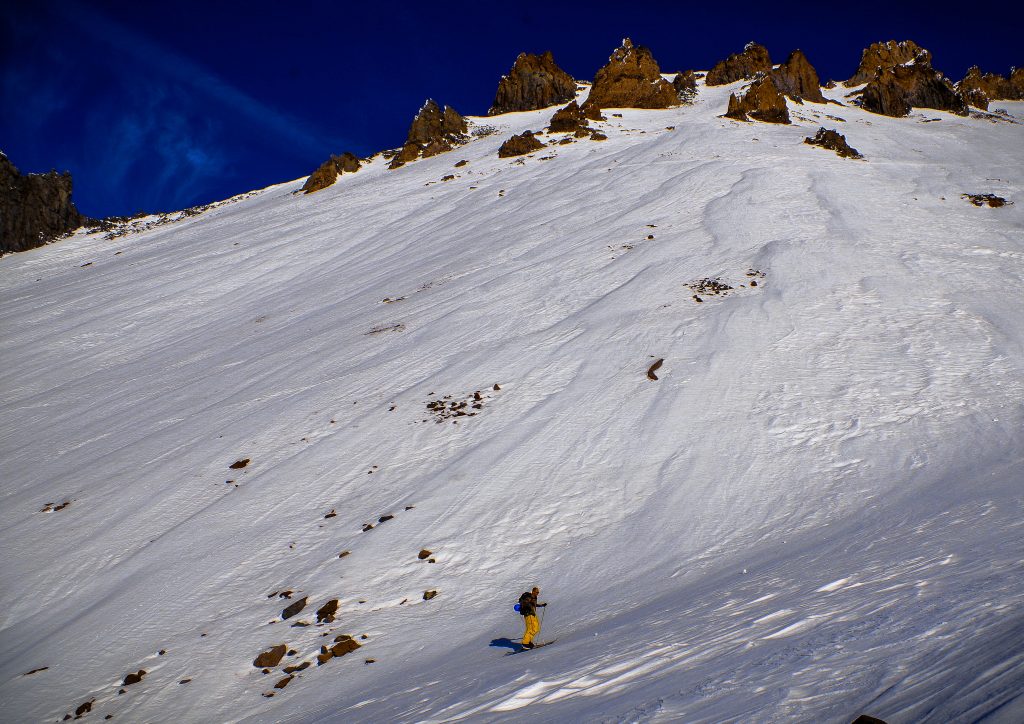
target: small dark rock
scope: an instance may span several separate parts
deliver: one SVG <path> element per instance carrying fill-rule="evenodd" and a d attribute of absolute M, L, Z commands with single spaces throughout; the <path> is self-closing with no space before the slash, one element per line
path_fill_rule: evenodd
<path fill-rule="evenodd" d="M 429 590 L 424 592 L 423 596 L 423 600 L 427 601 L 432 599 L 438 595 L 438 592 L 435 590 Z"/>
<path fill-rule="evenodd" d="M 418 559 L 423 560 L 429 558 L 432 554 L 431 550 L 426 549 L 422 549 L 418 554 Z"/>
<path fill-rule="evenodd" d="M 334 621 L 339 607 L 339 599 L 332 599 L 327 602 L 317 610 L 316 614 L 318 623 L 330 623 Z"/>
<path fill-rule="evenodd" d="M 124 677 L 123 681 L 122 686 L 127 686 L 136 683 L 140 682 L 147 673 L 145 670 L 140 669 L 139 671 L 134 673 L 130 673 Z"/>
<path fill-rule="evenodd" d="M 858 159 L 863 158 L 862 154 L 847 144 L 845 137 L 834 130 L 830 130 L 820 127 L 814 137 L 806 137 L 804 143 L 819 146 L 836 152 L 840 157 Z"/>
<path fill-rule="evenodd" d="M 282 620 L 286 620 L 303 610 L 306 605 L 308 597 L 303 597 L 285 608 L 282 612 Z"/>
<path fill-rule="evenodd" d="M 394 518 L 394 516 L 389 514 L 379 517 L 378 522 L 378 523 L 382 523 L 392 519 Z"/>
<path fill-rule="evenodd" d="M 79 717 L 92 710 L 92 705 L 95 700 L 95 698 L 78 706 L 75 711 L 75 716 Z"/>
<path fill-rule="evenodd" d="M 253 666 L 260 669 L 276 667 L 284 657 L 287 650 L 286 644 L 279 644 L 258 655 L 253 662 Z"/>
<path fill-rule="evenodd" d="M 240 459 L 228 466 L 231 469 L 238 469 L 245 468 L 249 464 L 250 460 L 249 458 L 243 458 L 245 459 Z"/>
<path fill-rule="evenodd" d="M 276 682 L 274 686 L 275 689 L 282 689 L 286 687 L 295 676 L 288 675 Z"/>

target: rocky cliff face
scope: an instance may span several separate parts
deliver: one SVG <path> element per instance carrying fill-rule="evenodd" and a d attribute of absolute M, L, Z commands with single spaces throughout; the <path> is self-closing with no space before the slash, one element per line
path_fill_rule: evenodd
<path fill-rule="evenodd" d="M 758 43 L 749 42 L 741 53 L 732 55 L 716 64 L 708 73 L 705 81 L 708 86 L 722 85 L 743 79 L 752 79 L 759 73 L 770 73 L 772 69 L 772 63 L 767 49 Z"/>
<path fill-rule="evenodd" d="M 949 80 L 931 66 L 928 52 L 924 51 L 909 63 L 888 68 L 879 68 L 863 90 L 860 100 L 862 107 L 872 112 L 895 117 L 907 115 L 913 107 L 929 108 L 947 111 L 960 115 L 967 115 L 968 110 L 966 101 Z"/>
<path fill-rule="evenodd" d="M 487 115 L 496 115 L 504 113 L 540 109 L 567 102 L 574 99 L 576 90 L 575 80 L 555 63 L 552 54 L 549 50 L 542 55 L 522 53 L 518 56 L 510 72 L 500 80 L 495 99 Z"/>
<path fill-rule="evenodd" d="M 83 225 L 88 219 L 78 212 L 71 200 L 72 190 L 72 179 L 69 173 L 59 174 L 54 171 L 44 174 L 21 175 L 4 153 L 0 152 L 0 254 L 28 250 L 42 245 L 59 235 Z"/>
<path fill-rule="evenodd" d="M 672 85 L 661 77 L 659 66 L 647 48 L 633 45 L 630 39 L 626 38 L 620 47 L 613 52 L 608 63 L 597 72 L 584 108 L 666 108 L 679 104 L 678 97 Z"/>
<path fill-rule="evenodd" d="M 311 174 L 302 188 L 303 193 L 308 194 L 333 185 L 341 173 L 352 173 L 359 170 L 361 162 L 353 153 L 345 152 L 339 156 L 333 155 Z"/>
<path fill-rule="evenodd" d="M 843 83 L 847 87 L 857 86 L 870 81 L 874 78 L 878 70 L 891 68 L 908 63 L 923 55 L 925 61 L 930 64 L 931 60 L 930 52 L 922 48 L 912 41 L 907 40 L 898 42 L 892 41 L 874 43 L 863 51 L 859 67 L 854 75 Z"/>
<path fill-rule="evenodd" d="M 761 73 L 740 97 L 735 94 L 730 95 L 726 117 L 738 120 L 755 120 L 765 122 L 786 124 L 791 123 L 785 98 L 777 88 L 769 75 Z"/>
<path fill-rule="evenodd" d="M 821 92 L 819 78 L 815 70 L 801 50 L 792 51 L 785 63 L 772 71 L 772 78 L 779 91 L 792 98 L 820 103 L 824 103 L 825 99 Z"/>
<path fill-rule="evenodd" d="M 428 99 L 414 119 L 410 127 L 406 142 L 391 162 L 389 167 L 394 169 L 418 158 L 426 158 L 448 151 L 457 146 L 465 143 L 468 126 L 466 120 L 451 107 L 445 106 L 443 110 L 434 100 Z"/>
<path fill-rule="evenodd" d="M 1024 100 L 1024 69 L 1012 69 L 1010 78 L 994 73 L 988 73 L 982 74 L 978 66 L 973 66 L 968 71 L 964 78 L 955 85 L 956 90 L 966 99 L 969 104 L 987 110 L 989 100 Z"/>
<path fill-rule="evenodd" d="M 672 83 L 678 98 L 681 103 L 692 103 L 697 94 L 696 75 L 691 69 L 677 74 Z"/>

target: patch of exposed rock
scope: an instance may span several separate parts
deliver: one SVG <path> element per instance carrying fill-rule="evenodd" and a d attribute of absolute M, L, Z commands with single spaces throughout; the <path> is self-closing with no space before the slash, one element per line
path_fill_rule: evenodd
<path fill-rule="evenodd" d="M 648 48 L 634 45 L 627 37 L 610 57 L 608 63 L 597 72 L 588 97 L 584 104 L 584 109 L 595 108 L 635 108 L 662 109 L 677 105 L 679 101 L 673 86 L 661 76 L 659 67 Z"/>
<path fill-rule="evenodd" d="M 360 160 L 352 153 L 346 152 L 340 155 L 333 155 L 327 160 L 315 171 L 309 177 L 301 190 L 306 194 L 312 193 L 332 185 L 336 182 L 337 177 L 343 173 L 353 173 L 359 170 L 361 166 Z"/>
<path fill-rule="evenodd" d="M 545 144 L 536 139 L 531 131 L 528 130 L 518 135 L 514 135 L 505 141 L 498 150 L 498 157 L 503 158 L 524 155 L 535 151 L 545 147 Z"/>
<path fill-rule="evenodd" d="M 806 137 L 804 143 L 819 146 L 834 151 L 841 157 L 859 159 L 864 158 L 857 150 L 849 146 L 844 136 L 835 131 L 820 127 L 814 137 Z"/>
<path fill-rule="evenodd" d="M 964 78 L 954 86 L 971 106 L 987 110 L 989 100 L 1024 100 L 1024 69 L 1012 69 L 1009 77 L 993 73 L 982 74 L 978 66 L 973 66 L 967 72 Z"/>
<path fill-rule="evenodd" d="M 555 113 L 550 120 L 548 130 L 556 133 L 569 132 L 581 137 L 589 134 L 591 130 L 588 124 L 589 118 L 586 111 L 574 100 L 566 106 Z M 589 110 L 597 110 L 594 106 Z"/>
<path fill-rule="evenodd" d="M 83 225 L 89 220 L 79 213 L 71 200 L 72 190 L 72 179 L 69 173 L 58 174 L 55 170 L 45 174 L 32 174 L 22 175 L 4 153 L 0 152 L 0 254 L 22 251 L 41 246 L 56 237 Z"/>
<path fill-rule="evenodd" d="M 673 88 L 676 90 L 677 97 L 681 103 L 692 103 L 697 94 L 696 79 L 696 74 L 691 70 L 678 73 L 672 81 Z"/>
<path fill-rule="evenodd" d="M 487 113 L 491 116 L 510 112 L 534 110 L 548 107 L 570 101 L 575 97 L 576 81 L 555 63 L 552 52 L 548 51 L 541 55 L 522 53 L 518 56 L 509 73 L 501 78 L 493 105 Z"/>
<path fill-rule="evenodd" d="M 860 103 L 864 109 L 872 112 L 895 117 L 906 116 L 913 107 L 919 107 L 947 111 L 960 115 L 968 115 L 967 102 L 948 79 L 932 67 L 928 51 L 922 51 L 918 56 L 908 63 L 887 68 L 880 68 L 861 92 Z"/>
<path fill-rule="evenodd" d="M 410 127 L 406 142 L 392 160 L 389 167 L 394 169 L 418 158 L 427 158 L 450 150 L 466 142 L 468 127 L 466 120 L 450 106 L 446 106 L 442 109 L 434 100 L 428 99 L 414 119 Z"/>
<path fill-rule="evenodd" d="M 843 83 L 846 87 L 852 87 L 871 81 L 880 69 L 887 69 L 913 61 L 923 54 L 925 59 L 930 65 L 931 59 L 930 52 L 919 46 L 914 42 L 909 40 L 899 42 L 890 40 L 886 42 L 877 42 L 872 44 L 862 52 L 862 57 L 858 68 L 854 75 Z"/>
<path fill-rule="evenodd" d="M 741 53 L 733 54 L 716 64 L 707 74 L 705 81 L 706 85 L 710 86 L 723 85 L 743 79 L 752 79 L 759 73 L 770 73 L 772 69 L 772 64 L 768 50 L 763 46 L 755 42 L 749 42 Z"/>
<path fill-rule="evenodd" d="M 797 49 L 790 54 L 785 62 L 771 72 L 772 79 L 779 91 L 796 100 L 805 100 L 818 103 L 824 103 L 825 99 L 821 92 L 818 74 L 801 50 Z"/>
<path fill-rule="evenodd" d="M 257 668 L 272 668 L 278 665 L 285 655 L 288 647 L 284 644 L 279 644 L 263 652 L 256 657 L 253 662 L 253 666 Z"/>
<path fill-rule="evenodd" d="M 785 98 L 776 87 L 770 76 L 761 73 L 741 96 L 730 94 L 729 102 L 726 117 L 744 121 L 753 120 L 771 123 L 789 124 L 790 119 Z"/>

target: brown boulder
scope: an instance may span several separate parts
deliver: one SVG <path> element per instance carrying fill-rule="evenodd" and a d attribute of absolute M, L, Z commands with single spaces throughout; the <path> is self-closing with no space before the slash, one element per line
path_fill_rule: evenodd
<path fill-rule="evenodd" d="M 303 597 L 290 605 L 283 610 L 281 615 L 283 621 L 299 613 L 306 605 L 308 597 Z"/>
<path fill-rule="evenodd" d="M 741 53 L 732 55 L 716 64 L 707 74 L 705 81 L 706 85 L 710 86 L 723 85 L 743 79 L 752 79 L 759 73 L 770 73 L 772 69 L 772 63 L 767 48 L 755 42 L 749 42 Z"/>
<path fill-rule="evenodd" d="M 83 225 L 88 219 L 79 213 L 71 200 L 72 190 L 72 179 L 70 173 L 58 174 L 55 170 L 45 174 L 28 174 L 23 176 L 4 154 L 0 151 L 0 254 L 22 251 L 41 246 L 59 235 Z"/>
<path fill-rule="evenodd" d="M 575 80 L 555 63 L 552 54 L 549 50 L 542 55 L 522 53 L 518 56 L 509 73 L 501 78 L 493 105 L 487 113 L 491 116 L 511 112 L 541 109 L 569 101 L 575 97 L 576 87 Z"/>
<path fill-rule="evenodd" d="M 360 644 L 352 638 L 345 638 L 334 644 L 330 649 L 330 653 L 335 657 L 341 657 L 360 648 Z"/>
<path fill-rule="evenodd" d="M 862 57 L 858 68 L 854 75 L 842 83 L 847 87 L 852 87 L 868 82 L 874 78 L 879 69 L 886 69 L 911 62 L 923 54 L 926 61 L 930 64 L 931 58 L 930 52 L 922 48 L 912 41 L 898 41 L 877 42 L 872 44 L 862 52 Z"/>
<path fill-rule="evenodd" d="M 545 144 L 537 140 L 531 131 L 528 130 L 519 135 L 514 135 L 505 141 L 498 150 L 498 157 L 503 158 L 527 154 L 545 147 Z"/>
<path fill-rule="evenodd" d="M 451 107 L 447 106 L 442 109 L 434 100 L 428 99 L 413 120 L 404 145 L 393 158 L 389 167 L 394 169 L 418 158 L 427 158 L 450 150 L 466 142 L 468 127 L 466 120 Z"/>
<path fill-rule="evenodd" d="M 309 177 L 301 190 L 306 194 L 312 193 L 334 184 L 338 176 L 344 172 L 352 173 L 359 170 L 361 166 L 360 160 L 353 153 L 345 152 L 339 156 L 333 155 L 327 160 L 315 171 Z"/>
<path fill-rule="evenodd" d="M 288 647 L 284 644 L 279 644 L 258 655 L 253 662 L 253 666 L 257 668 L 272 668 L 278 665 L 285 655 Z"/>
<path fill-rule="evenodd" d="M 785 98 L 779 91 L 768 75 L 760 74 L 748 88 L 743 95 L 738 97 L 734 94 L 730 94 L 729 103 L 725 116 L 738 120 L 755 120 L 764 122 L 786 124 L 791 123 Z"/>
<path fill-rule="evenodd" d="M 861 92 L 860 105 L 866 110 L 888 116 L 899 117 L 907 115 L 914 106 L 947 111 L 960 115 L 968 115 L 967 102 L 947 78 L 931 67 L 928 51 L 924 51 L 911 62 L 887 68 L 880 68 Z"/>
<path fill-rule="evenodd" d="M 860 159 L 864 157 L 858 151 L 847 144 L 845 137 L 834 130 L 830 130 L 820 127 L 814 137 L 808 137 L 804 139 L 806 144 L 819 146 L 834 151 L 841 157 Z M 756 287 L 756 281 L 752 281 L 751 285 Z"/>
<path fill-rule="evenodd" d="M 825 99 L 821 92 L 819 78 L 815 70 L 802 51 L 798 49 L 793 51 L 784 63 L 772 71 L 772 79 L 779 91 L 792 98 L 805 100 L 818 103 L 824 103 Z"/>
<path fill-rule="evenodd" d="M 697 93 L 696 76 L 693 70 L 677 73 L 672 82 L 673 87 L 676 91 L 677 97 L 681 103 L 692 103 Z"/>
<path fill-rule="evenodd" d="M 548 130 L 552 132 L 574 132 L 580 129 L 588 128 L 588 119 L 585 113 L 579 106 L 575 100 L 574 100 L 565 107 L 555 112 L 550 121 Z"/>
<path fill-rule="evenodd" d="M 672 85 L 661 76 L 659 66 L 647 48 L 633 45 L 630 39 L 626 37 L 620 47 L 613 52 L 608 63 L 597 72 L 584 108 L 667 108 L 678 104 L 678 98 Z"/>
<path fill-rule="evenodd" d="M 330 623 L 334 621 L 339 607 L 339 603 L 338 599 L 332 599 L 319 608 L 316 613 L 318 623 L 327 622 L 325 623 Z"/>
<path fill-rule="evenodd" d="M 122 686 L 127 686 L 132 684 L 141 682 L 143 678 L 147 672 L 141 669 L 138 672 L 130 673 L 124 677 L 123 681 Z"/>
<path fill-rule="evenodd" d="M 286 687 L 294 677 L 293 675 L 288 675 L 276 682 L 274 688 L 278 689 L 282 689 Z"/>

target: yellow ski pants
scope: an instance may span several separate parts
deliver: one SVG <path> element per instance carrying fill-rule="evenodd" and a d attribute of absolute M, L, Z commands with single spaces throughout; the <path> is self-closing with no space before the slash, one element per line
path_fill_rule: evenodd
<path fill-rule="evenodd" d="M 522 640 L 522 644 L 525 645 L 532 643 L 533 639 L 540 631 L 540 625 L 536 615 L 528 615 L 524 617 L 525 628 Z"/>

